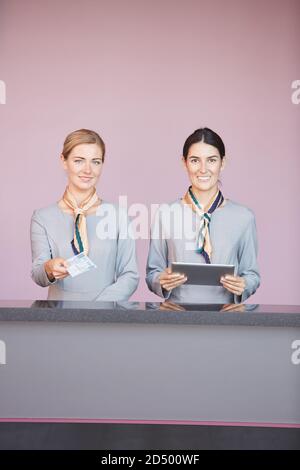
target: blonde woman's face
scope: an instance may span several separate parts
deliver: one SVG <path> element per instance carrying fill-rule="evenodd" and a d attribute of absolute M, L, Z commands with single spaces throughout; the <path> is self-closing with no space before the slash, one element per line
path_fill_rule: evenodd
<path fill-rule="evenodd" d="M 102 149 L 96 144 L 80 144 L 74 147 L 68 156 L 67 160 L 64 159 L 63 154 L 61 157 L 62 163 L 68 177 L 70 188 L 81 191 L 88 190 L 95 186 L 102 172 L 103 160 Z"/>

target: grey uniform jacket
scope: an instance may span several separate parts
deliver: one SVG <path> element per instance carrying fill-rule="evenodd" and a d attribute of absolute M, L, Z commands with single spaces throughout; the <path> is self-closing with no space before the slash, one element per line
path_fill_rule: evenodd
<path fill-rule="evenodd" d="M 224 303 L 243 302 L 256 291 L 260 283 L 260 277 L 257 262 L 257 242 L 255 216 L 251 210 L 230 200 L 226 200 L 225 205 L 215 210 L 212 215 L 209 227 L 212 250 L 211 262 L 215 264 L 235 264 L 235 274 L 245 278 L 246 288 L 242 296 L 235 296 L 221 286 L 204 286 L 182 285 L 168 292 L 161 288 L 158 278 L 162 271 L 174 261 L 196 263 L 205 263 L 203 256 L 195 251 L 198 231 L 199 217 L 189 206 L 178 200 L 172 203 L 161 205 L 155 216 L 151 231 L 151 238 L 146 273 L 146 281 L 149 288 L 154 293 L 171 301 L 177 302 L 208 303 Z"/>
<path fill-rule="evenodd" d="M 48 299 L 71 300 L 85 300 L 118 301 L 127 300 L 137 288 L 139 278 L 136 261 L 135 242 L 133 238 L 127 236 L 128 220 L 125 210 L 109 203 L 103 202 L 96 214 L 86 215 L 89 246 L 89 258 L 96 264 L 96 268 L 72 278 L 70 275 L 63 279 L 50 282 L 44 268 L 44 263 L 51 258 L 60 257 L 66 259 L 74 256 L 71 245 L 74 234 L 74 220 L 73 215 L 63 212 L 56 203 L 44 208 L 34 211 L 31 221 L 32 278 L 39 286 L 49 287 Z M 105 231 L 107 236 L 102 236 Z"/>

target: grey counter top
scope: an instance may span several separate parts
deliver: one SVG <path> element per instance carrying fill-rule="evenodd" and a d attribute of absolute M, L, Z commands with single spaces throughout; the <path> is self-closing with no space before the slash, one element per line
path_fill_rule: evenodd
<path fill-rule="evenodd" d="M 0 322 L 14 321 L 33 322 L 83 322 L 110 323 L 169 324 L 221 325 L 236 326 L 240 325 L 247 326 L 282 327 L 300 327 L 300 306 L 244 304 L 240 305 L 224 306 L 220 304 L 180 304 L 140 302 L 105 302 L 57 301 L 38 300 L 34 301 L 26 300 L 0 300 Z M 234 310 L 227 310 L 229 308 Z"/>

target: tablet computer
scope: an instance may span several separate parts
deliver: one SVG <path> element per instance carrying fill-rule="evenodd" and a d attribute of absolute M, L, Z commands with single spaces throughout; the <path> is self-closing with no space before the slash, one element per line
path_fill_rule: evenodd
<path fill-rule="evenodd" d="M 177 262 L 173 262 L 171 266 L 172 270 L 172 273 L 177 273 L 184 274 L 187 278 L 186 284 L 194 285 L 217 286 L 222 287 L 220 280 L 221 277 L 227 275 L 234 275 L 234 265 L 216 264 L 192 263 Z"/>

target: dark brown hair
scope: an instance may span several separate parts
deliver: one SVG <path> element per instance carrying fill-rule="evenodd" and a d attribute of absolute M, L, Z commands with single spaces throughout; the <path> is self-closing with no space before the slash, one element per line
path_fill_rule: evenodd
<path fill-rule="evenodd" d="M 220 154 L 222 160 L 225 155 L 225 147 L 223 142 L 220 136 L 216 132 L 206 127 L 204 128 L 200 128 L 194 131 L 186 140 L 184 144 L 183 151 L 183 156 L 186 161 L 190 147 L 194 144 L 199 142 L 203 142 L 207 144 L 211 145 L 217 148 Z"/>

